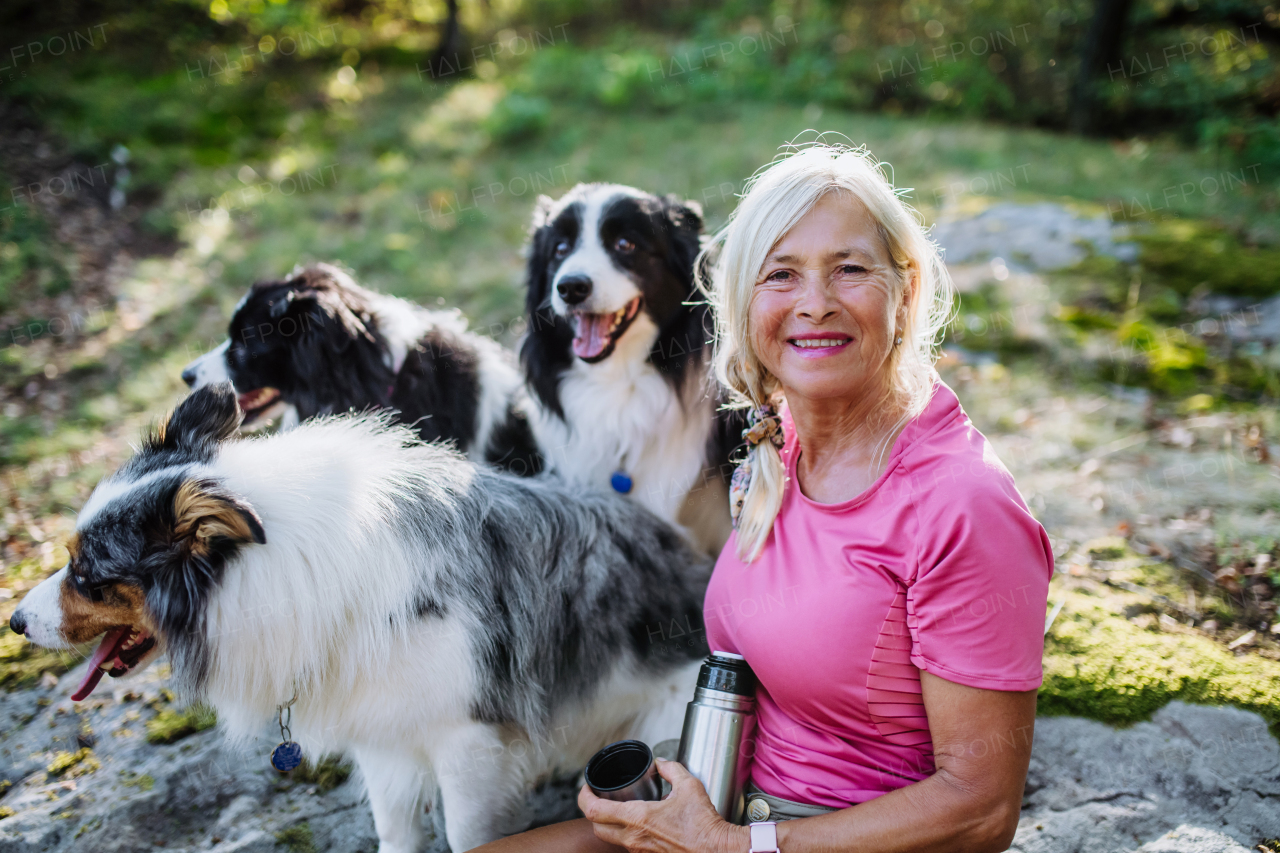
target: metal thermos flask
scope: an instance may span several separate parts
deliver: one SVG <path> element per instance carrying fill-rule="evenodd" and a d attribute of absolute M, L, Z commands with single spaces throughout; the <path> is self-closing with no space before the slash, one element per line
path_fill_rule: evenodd
<path fill-rule="evenodd" d="M 736 824 L 743 810 L 743 795 L 750 755 L 744 753 L 743 745 L 754 731 L 756 678 L 742 656 L 724 652 L 713 652 L 701 666 L 693 701 L 688 704 L 678 751 L 677 760 L 703 783 L 714 806 L 725 820 Z"/>

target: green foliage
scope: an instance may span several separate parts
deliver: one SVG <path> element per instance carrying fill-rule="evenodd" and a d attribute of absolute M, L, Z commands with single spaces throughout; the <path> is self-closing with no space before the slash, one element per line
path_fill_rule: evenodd
<path fill-rule="evenodd" d="M 1036 710 L 1041 714 L 1066 714 L 1084 716 L 1110 723 L 1131 723 L 1145 719 L 1173 699 L 1202 704 L 1229 704 L 1260 714 L 1276 734 L 1280 734 L 1280 663 L 1252 655 L 1237 657 L 1208 638 L 1178 634 L 1167 634 L 1141 629 L 1084 594 L 1069 593 L 1065 607 L 1046 638 L 1043 681 Z"/>
<path fill-rule="evenodd" d="M 278 844 L 283 845 L 293 853 L 317 853 L 312 831 L 308 823 L 304 821 L 279 831 L 275 835 Z"/>
<path fill-rule="evenodd" d="M 162 708 L 157 715 L 146 723 L 147 741 L 153 744 L 170 744 L 187 737 L 215 726 L 217 721 L 215 710 L 206 706 L 197 704 L 181 711 L 168 707 Z"/>
<path fill-rule="evenodd" d="M 20 200 L 10 197 L 3 200 L 10 209 L 0 213 L 0 311 L 16 306 L 25 298 L 38 294 L 51 295 L 65 290 L 70 284 L 69 262 L 66 250 L 54 240 L 49 226 L 37 210 Z M 10 186 L 11 182 L 0 172 L 0 185 Z"/>
<path fill-rule="evenodd" d="M 501 144 L 514 145 L 529 142 L 543 132 L 549 123 L 551 114 L 551 104 L 546 98 L 513 92 L 503 97 L 496 105 L 485 122 L 485 127 L 494 141 Z"/>

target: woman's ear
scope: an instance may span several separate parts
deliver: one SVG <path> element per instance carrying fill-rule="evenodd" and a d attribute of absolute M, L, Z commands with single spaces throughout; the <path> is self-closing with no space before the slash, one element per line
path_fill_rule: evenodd
<path fill-rule="evenodd" d="M 897 314 L 897 320 L 899 328 L 904 328 L 912 306 L 915 302 L 918 291 L 919 275 L 919 270 L 912 266 L 906 270 L 904 277 L 905 279 Z"/>

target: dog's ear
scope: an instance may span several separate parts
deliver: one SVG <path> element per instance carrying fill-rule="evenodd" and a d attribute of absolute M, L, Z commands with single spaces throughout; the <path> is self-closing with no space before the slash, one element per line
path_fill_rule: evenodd
<path fill-rule="evenodd" d="M 223 441 L 236 433 L 242 417 L 231 382 L 223 382 L 202 387 L 194 391 L 160 422 L 146 443 L 148 450 L 187 448 Z"/>
<path fill-rule="evenodd" d="M 694 262 L 702 246 L 702 237 L 703 223 L 701 206 L 697 202 L 689 200 L 682 200 L 673 195 L 668 195 L 663 198 L 663 214 L 670 228 L 670 251 L 669 262 L 682 279 L 691 283 L 694 278 Z"/>
<path fill-rule="evenodd" d="M 685 232 L 693 235 L 695 244 L 702 232 L 704 225 L 702 208 L 698 202 L 691 200 L 683 200 L 674 195 L 668 195 L 663 198 L 664 214 L 675 231 L 680 232 Z"/>
<path fill-rule="evenodd" d="M 544 194 L 540 194 L 535 201 L 531 219 L 530 232 L 535 231 L 547 224 L 551 212 L 555 204 L 554 200 Z"/>
<path fill-rule="evenodd" d="M 217 483 L 207 480 L 186 480 L 176 490 L 173 503 L 173 540 L 195 555 L 206 555 L 228 544 L 267 543 L 261 520 L 245 501 L 222 490 Z"/>
<path fill-rule="evenodd" d="M 284 316 L 289 310 L 298 295 L 296 290 L 290 290 L 280 298 L 270 303 L 269 310 L 270 317 L 274 319 L 278 319 Z"/>

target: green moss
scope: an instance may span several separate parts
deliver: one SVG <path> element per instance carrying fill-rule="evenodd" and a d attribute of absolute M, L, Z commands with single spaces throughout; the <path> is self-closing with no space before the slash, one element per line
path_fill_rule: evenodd
<path fill-rule="evenodd" d="M 162 708 L 157 715 L 146 723 L 147 741 L 153 744 L 170 744 L 216 725 L 216 714 L 213 709 L 198 704 L 182 711 L 171 708 Z"/>
<path fill-rule="evenodd" d="M 0 806 L 0 820 L 3 820 L 13 816 L 16 812 L 12 808 L 5 806 Z"/>
<path fill-rule="evenodd" d="M 95 758 L 91 749 L 83 748 L 75 752 L 60 751 L 56 754 L 53 760 L 47 767 L 47 772 L 52 776 L 66 776 L 70 778 L 82 776 L 94 772 L 100 768 L 100 762 Z"/>
<path fill-rule="evenodd" d="M 121 770 L 121 784 L 130 787 L 135 787 L 145 792 L 153 789 L 155 784 L 154 778 L 148 774 L 139 775 L 130 770 Z"/>
<path fill-rule="evenodd" d="M 1280 249 L 1247 246 L 1225 229 L 1206 222 L 1191 220 L 1172 220 L 1155 223 L 1152 230 L 1135 238 L 1141 247 L 1140 262 L 1142 267 L 1158 276 L 1162 282 L 1181 294 L 1186 294 L 1204 283 L 1212 292 L 1243 296 L 1264 297 L 1280 292 Z"/>
<path fill-rule="evenodd" d="M 9 690 L 25 687 L 35 684 L 43 673 L 50 672 L 56 675 L 61 675 L 84 658 L 77 650 L 54 650 L 44 649 L 33 645 L 4 626 L 0 628 L 0 687 Z"/>
<path fill-rule="evenodd" d="M 287 828 L 275 834 L 278 844 L 283 845 L 295 853 L 317 853 L 311 829 L 308 823 L 304 822 Z"/>
<path fill-rule="evenodd" d="M 314 765 L 309 760 L 304 759 L 301 765 L 290 774 L 291 779 L 306 784 L 314 784 L 320 793 L 326 793 L 344 783 L 352 771 L 352 764 L 344 762 L 340 756 L 328 755 L 322 758 L 319 763 Z"/>
<path fill-rule="evenodd" d="M 1128 554 L 1127 544 L 1122 537 L 1106 537 L 1101 539 L 1094 540 L 1086 544 L 1088 554 L 1094 559 L 1106 561 L 1120 560 Z"/>
<path fill-rule="evenodd" d="M 79 827 L 74 837 L 78 839 L 80 836 L 93 831 L 101 827 L 103 820 L 99 817 L 95 817 Z"/>
<path fill-rule="evenodd" d="M 1115 724 L 1142 721 L 1173 699 L 1199 704 L 1230 705 L 1258 713 L 1267 721 L 1273 733 L 1280 737 L 1280 664 L 1254 655 L 1236 656 L 1208 638 L 1152 632 L 1135 626 L 1089 596 L 1076 592 L 1067 593 L 1066 605 L 1045 640 L 1044 681 L 1039 694 L 1038 713 L 1046 715 L 1077 715 Z"/>

